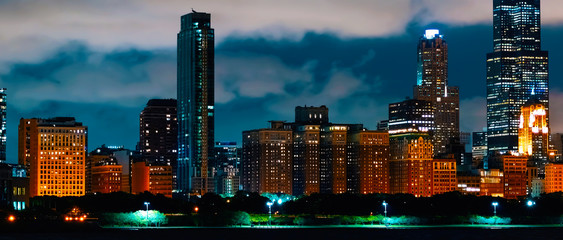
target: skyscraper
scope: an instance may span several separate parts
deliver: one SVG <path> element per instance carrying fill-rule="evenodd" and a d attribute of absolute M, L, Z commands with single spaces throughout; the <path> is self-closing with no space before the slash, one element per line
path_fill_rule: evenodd
<path fill-rule="evenodd" d="M 209 161 L 213 158 L 214 138 L 214 30 L 210 25 L 210 14 L 194 11 L 181 17 L 181 28 L 177 38 L 177 79 L 178 147 L 177 190 L 181 193 L 191 193 L 203 194 L 209 190 L 212 183 L 209 176 Z"/>
<path fill-rule="evenodd" d="M 18 134 L 18 154 L 19 164 L 29 167 L 30 185 L 30 197 L 49 195 L 61 197 L 64 196 L 81 196 L 85 194 L 85 161 L 87 146 L 87 127 L 76 121 L 71 117 L 58 117 L 49 119 L 20 119 Z"/>
<path fill-rule="evenodd" d="M 417 84 L 414 88 L 414 98 L 418 100 L 423 100 L 431 102 L 434 114 L 434 128 L 431 135 L 434 148 L 434 155 L 448 153 L 447 146 L 453 144 L 459 144 L 459 88 L 448 86 L 448 46 L 446 42 L 436 29 L 428 29 L 420 39 L 418 45 L 418 53 Z"/>
<path fill-rule="evenodd" d="M 548 110 L 549 91 L 548 86 L 548 51 L 541 51 L 541 35 L 540 0 L 494 0 L 493 7 L 493 42 L 494 48 L 492 53 L 487 54 L 487 135 L 488 150 L 504 152 L 509 151 L 518 151 L 518 134 L 520 107 L 534 95 Z"/>
<path fill-rule="evenodd" d="M 140 140 L 139 149 L 145 161 L 152 166 L 172 166 L 173 177 L 176 169 L 177 161 L 178 140 L 177 106 L 177 101 L 174 99 L 150 99 L 140 115 Z"/>
<path fill-rule="evenodd" d="M 531 99 L 527 102 L 521 108 L 520 122 L 518 132 L 518 152 L 529 157 L 530 163 L 535 167 L 537 167 L 542 175 L 544 174 L 544 168 L 548 161 L 548 149 L 549 129 L 547 123 L 547 117 L 548 113 L 542 103 L 535 99 Z"/>
<path fill-rule="evenodd" d="M 6 158 L 6 127 L 7 113 L 6 92 L 6 88 L 0 88 L 0 162 L 5 162 Z"/>

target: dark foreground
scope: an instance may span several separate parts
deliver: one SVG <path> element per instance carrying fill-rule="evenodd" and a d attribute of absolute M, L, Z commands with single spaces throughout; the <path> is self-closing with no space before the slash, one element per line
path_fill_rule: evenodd
<path fill-rule="evenodd" d="M 76 226 L 76 228 L 68 229 L 43 229 L 39 231 L 32 230 L 28 231 L 8 231 L 0 234 L 0 240 L 9 239 L 77 239 L 81 240 L 98 239 L 109 240 L 116 239 L 120 240 L 127 239 L 141 240 L 146 239 L 156 240 L 183 239 L 211 240 L 218 239 L 264 239 L 268 240 L 277 239 L 291 240 L 300 239 L 308 239 L 312 240 L 331 239 L 353 240 L 358 239 L 406 239 L 410 240 L 427 239 L 556 239 L 563 239 L 563 227 L 516 227 L 512 228 L 502 227 L 439 227 L 417 228 L 368 228 L 362 227 L 356 228 L 352 227 L 342 228 L 273 228 L 269 229 L 263 228 L 172 228 L 150 229 L 112 229 L 93 227 Z"/>

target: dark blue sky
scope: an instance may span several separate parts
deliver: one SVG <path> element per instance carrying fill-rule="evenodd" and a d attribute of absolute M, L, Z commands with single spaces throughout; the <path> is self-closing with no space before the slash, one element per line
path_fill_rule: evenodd
<path fill-rule="evenodd" d="M 463 131 L 476 131 L 485 126 L 485 55 L 492 50 L 491 4 L 481 4 L 470 1 L 423 0 L 417 1 L 399 0 L 392 6 L 386 1 L 353 1 L 349 6 L 338 8 L 339 2 L 316 0 L 312 2 L 330 2 L 337 6 L 323 6 L 318 12 L 292 12 L 290 17 L 273 13 L 270 9 L 259 12 L 258 5 L 237 5 L 239 11 L 227 11 L 225 6 L 208 3 L 203 9 L 212 13 L 212 24 L 216 30 L 216 140 L 240 142 L 242 130 L 267 127 L 267 120 L 292 120 L 295 105 L 328 105 L 331 121 L 341 123 L 362 123 L 368 128 L 375 128 L 377 121 L 387 118 L 388 104 L 412 95 L 412 87 L 416 82 L 416 51 L 417 41 L 426 28 L 439 28 L 449 45 L 449 85 L 460 86 L 461 106 L 461 126 Z M 20 118 L 66 116 L 73 116 L 89 127 L 89 148 L 94 149 L 102 144 L 119 145 L 134 148 L 139 136 L 139 113 L 150 98 L 176 98 L 176 38 L 179 16 L 188 10 L 169 10 L 184 2 L 172 1 L 171 6 L 159 5 L 152 1 L 136 3 L 136 12 L 116 6 L 114 10 L 106 0 L 99 3 L 63 1 L 68 10 L 74 10 L 76 14 L 63 13 L 50 6 L 37 3 L 23 6 L 14 0 L 0 3 L 0 19 L 12 31 L 0 38 L 0 47 L 6 49 L 0 58 L 0 87 L 8 87 L 8 162 L 17 162 L 17 127 Z M 563 47 L 559 45 L 563 35 L 563 25 L 552 8 L 544 15 L 543 48 L 550 53 L 551 115 L 552 132 L 563 132 L 563 111 L 554 103 L 563 100 L 562 84 Z M 557 2 L 543 0 L 544 6 L 563 8 Z M 446 7 L 451 10 L 440 16 L 435 11 Z M 460 13 L 460 8 L 471 9 L 472 13 Z M 28 14 L 32 19 L 20 19 L 20 14 Z M 395 4 L 406 4 L 403 13 Z M 276 3 L 278 8 L 290 7 L 284 3 Z M 303 3 L 303 8 L 312 8 L 311 3 Z M 387 9 L 398 14 L 386 14 Z"/>

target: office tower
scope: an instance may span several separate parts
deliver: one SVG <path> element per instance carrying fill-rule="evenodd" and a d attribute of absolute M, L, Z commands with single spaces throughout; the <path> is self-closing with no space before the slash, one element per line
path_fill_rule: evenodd
<path fill-rule="evenodd" d="M 58 117 L 49 119 L 20 119 L 19 130 L 18 155 L 19 163 L 28 167 L 30 174 L 30 197 L 49 195 L 61 197 L 64 196 L 81 196 L 85 194 L 85 160 L 87 148 L 87 127 L 76 121 L 71 117 Z"/>
<path fill-rule="evenodd" d="M 433 147 L 431 138 L 425 133 L 409 133 L 407 134 L 390 137 L 391 149 L 390 172 L 390 189 L 392 194 L 401 193 L 413 194 L 417 197 L 428 197 L 432 195 L 433 155 Z"/>
<path fill-rule="evenodd" d="M 177 103 L 176 99 L 150 99 L 140 115 L 140 141 L 139 145 L 141 154 L 147 163 L 152 166 L 172 166 L 173 180 L 175 180 L 175 175 L 177 163 L 178 138 L 177 107 Z"/>
<path fill-rule="evenodd" d="M 243 189 L 253 192 L 263 193 L 267 192 L 272 193 L 279 193 L 292 194 L 292 180 L 293 134 L 291 128 L 282 121 L 270 121 L 271 125 L 270 128 L 252 130 L 243 132 L 242 178 Z"/>
<path fill-rule="evenodd" d="M 347 183 L 348 151 L 348 126 L 342 125 L 334 125 L 332 126 L 327 126 L 322 132 L 321 138 L 320 163 L 320 190 L 324 193 L 332 193 L 337 194 L 346 193 L 348 189 Z"/>
<path fill-rule="evenodd" d="M 181 29 L 177 37 L 177 73 L 178 149 L 177 189 L 180 194 L 196 193 L 203 194 L 209 191 L 213 182 L 209 177 L 209 164 L 213 158 L 214 138 L 214 31 L 210 23 L 210 14 L 194 11 L 181 17 Z"/>
<path fill-rule="evenodd" d="M 399 135 L 407 133 L 433 133 L 435 128 L 434 113 L 432 102 L 423 100 L 409 99 L 401 102 L 389 104 L 389 118 L 388 127 L 390 136 Z"/>
<path fill-rule="evenodd" d="M 240 167 L 241 153 L 242 151 L 240 147 L 238 147 L 236 142 L 215 142 L 215 160 L 217 163 L 216 175 L 217 180 L 216 189 L 216 193 L 221 194 L 225 196 L 233 196 L 240 188 Z"/>
<path fill-rule="evenodd" d="M 363 194 L 382 193 L 389 193 L 389 159 L 390 155 L 389 136 L 388 132 L 376 131 L 368 131 L 366 130 L 354 135 L 355 139 L 353 141 L 358 143 L 358 157 L 359 179 L 359 193 Z"/>
<path fill-rule="evenodd" d="M 428 29 L 420 39 L 418 45 L 418 53 L 417 84 L 414 88 L 414 98 L 418 100 L 424 100 L 430 102 L 433 108 L 434 126 L 432 137 L 434 148 L 434 155 L 449 153 L 447 147 L 448 144 L 459 144 L 459 91 L 458 87 L 452 87 L 448 85 L 448 46 L 442 35 L 435 29 Z"/>
<path fill-rule="evenodd" d="M 527 195 L 527 174 L 526 176 L 528 156 L 506 155 L 502 155 L 501 159 L 503 163 L 503 177 L 504 187 L 504 198 L 511 199 L 515 199 Z"/>
<path fill-rule="evenodd" d="M 6 133 L 7 110 L 6 93 L 7 88 L 0 88 L 0 163 L 6 161 L 6 138 L 7 136 Z"/>
<path fill-rule="evenodd" d="M 547 122 L 548 113 L 544 105 L 536 99 L 529 99 L 521 108 L 520 121 L 518 131 L 518 153 L 528 156 L 531 164 L 539 169 L 539 173 L 543 175 L 544 171 L 544 168 L 548 161 L 548 145 L 549 133 L 550 131 Z"/>
<path fill-rule="evenodd" d="M 482 161 L 487 154 L 487 141 L 486 132 L 473 132 L 472 135 L 472 150 L 473 158 L 479 160 L 477 161 Z"/>
<path fill-rule="evenodd" d="M 457 170 L 456 165 L 456 160 L 452 158 L 453 159 L 432 159 L 432 195 L 442 194 L 448 192 L 457 191 L 457 176 L 456 174 Z"/>
<path fill-rule="evenodd" d="M 520 112 L 520 107 L 533 96 L 546 107 L 546 112 L 549 108 L 548 69 L 548 51 L 541 51 L 541 33 L 540 0 L 493 0 L 493 42 L 494 48 L 492 53 L 487 54 L 487 126 L 488 150 L 504 152 L 509 151 L 518 152 L 518 132 Z"/>

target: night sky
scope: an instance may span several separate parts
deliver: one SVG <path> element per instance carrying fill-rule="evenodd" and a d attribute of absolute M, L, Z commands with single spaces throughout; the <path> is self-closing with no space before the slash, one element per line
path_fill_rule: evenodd
<path fill-rule="evenodd" d="M 134 149 L 139 137 L 139 115 L 149 98 L 176 98 L 176 35 L 179 30 L 180 16 L 194 10 L 212 13 L 212 23 L 216 36 L 216 140 L 241 142 L 241 131 L 266 127 L 268 120 L 293 120 L 295 105 L 329 106 L 331 123 L 363 123 L 368 129 L 375 129 L 377 121 L 387 118 L 388 104 L 412 95 L 412 86 L 416 84 L 416 53 L 417 41 L 426 28 L 439 28 L 449 45 L 449 86 L 460 86 L 462 131 L 479 131 L 486 126 L 485 107 L 485 54 L 492 51 L 492 0 L 314 0 L 302 1 L 226 0 L 194 1 L 102 0 L 90 1 L 60 0 L 24 1 L 0 0 L 0 87 L 8 88 L 8 162 L 17 162 L 17 129 L 20 118 L 72 116 L 89 127 L 89 149 L 94 149 L 102 144 L 119 145 Z M 563 0 L 542 0 L 542 48 L 550 54 L 551 124 L 552 132 L 563 132 L 563 109 L 556 104 L 563 101 L 563 46 L 561 42 L 563 34 Z"/>

